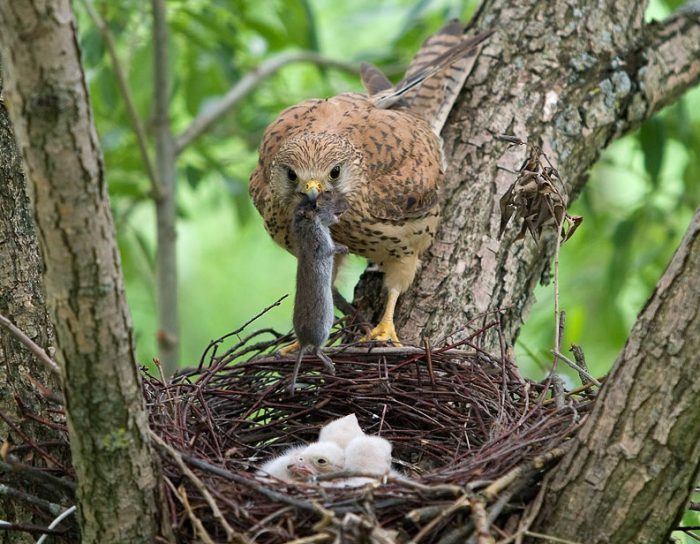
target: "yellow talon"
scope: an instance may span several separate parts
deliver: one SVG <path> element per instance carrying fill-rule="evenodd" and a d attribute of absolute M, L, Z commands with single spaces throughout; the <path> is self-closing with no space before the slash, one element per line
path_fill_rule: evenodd
<path fill-rule="evenodd" d="M 296 341 L 292 342 L 292 343 L 282 347 L 279 351 L 280 356 L 281 355 L 288 355 L 295 352 L 300 351 L 301 347 L 298 341 Z"/>
<path fill-rule="evenodd" d="M 390 342 L 397 347 L 401 345 L 398 339 L 393 320 L 394 316 L 394 311 L 398 297 L 401 292 L 397 289 L 389 289 L 387 301 L 384 313 L 378 325 L 367 335 L 363 337 L 360 341 L 365 342 L 373 341 Z"/>
<path fill-rule="evenodd" d="M 368 335 L 362 337 L 359 341 L 364 342 L 376 341 L 380 342 L 390 342 L 395 346 L 401 346 L 394 326 L 393 321 L 385 322 L 381 321 Z"/>

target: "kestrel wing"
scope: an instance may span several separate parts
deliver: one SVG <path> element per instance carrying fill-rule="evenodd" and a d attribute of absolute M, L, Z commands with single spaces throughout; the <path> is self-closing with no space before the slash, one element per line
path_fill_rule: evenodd
<path fill-rule="evenodd" d="M 360 67 L 361 80 L 369 95 L 371 96 L 392 87 L 391 81 L 382 73 L 380 69 L 373 65 L 368 63 L 362 63 Z"/>
<path fill-rule="evenodd" d="M 407 111 L 374 109 L 370 112 L 357 134 L 365 151 L 366 175 L 362 188 L 364 204 L 372 218 L 398 222 L 427 215 L 438 206 L 438 190 L 443 180 L 440 141 L 427 122 Z"/>

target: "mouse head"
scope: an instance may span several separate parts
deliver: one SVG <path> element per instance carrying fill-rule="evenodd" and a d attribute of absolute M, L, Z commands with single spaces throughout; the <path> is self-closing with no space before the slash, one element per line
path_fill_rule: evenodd
<path fill-rule="evenodd" d="M 312 220 L 316 218 L 325 226 L 335 225 L 339 222 L 338 216 L 345 212 L 349 207 L 346 200 L 339 196 L 331 193 L 322 193 L 314 200 L 304 196 L 295 210 L 294 216 L 295 220 Z"/>

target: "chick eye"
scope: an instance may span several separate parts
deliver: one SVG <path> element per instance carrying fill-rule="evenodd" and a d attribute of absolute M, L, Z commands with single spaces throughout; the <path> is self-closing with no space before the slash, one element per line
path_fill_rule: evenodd
<path fill-rule="evenodd" d="M 340 174 L 340 165 L 337 165 L 333 167 L 330 172 L 330 177 L 333 179 L 338 179 L 338 178 Z"/>
<path fill-rule="evenodd" d="M 293 182 L 297 180 L 297 175 L 295 171 L 291 168 L 287 167 L 286 170 L 288 180 Z"/>
<path fill-rule="evenodd" d="M 318 458 L 317 460 L 317 464 L 322 465 L 323 465 L 327 463 L 327 460 L 323 458 Z"/>

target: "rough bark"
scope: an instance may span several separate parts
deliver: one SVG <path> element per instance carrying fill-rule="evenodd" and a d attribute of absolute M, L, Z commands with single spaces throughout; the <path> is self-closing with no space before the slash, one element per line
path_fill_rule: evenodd
<path fill-rule="evenodd" d="M 35 218 L 45 269 L 45 282 L 49 311 L 56 330 L 58 360 L 62 365 L 72 458 L 78 476 L 80 513 L 83 542 L 152 542 L 162 516 L 159 510 L 157 469 L 149 441 L 138 370 L 134 356 L 132 330 L 122 282 L 119 258 L 105 184 L 101 154 L 92 119 L 84 75 L 81 67 L 73 14 L 68 0 L 20 0 L 0 3 L 0 45 L 5 71 L 6 100 L 24 159 L 35 210 Z"/>
<path fill-rule="evenodd" d="M 571 450 L 554 471 L 538 523 L 541 531 L 554 536 L 587 543 L 665 542 L 689 498 L 700 468 L 700 359 L 697 355 L 700 351 L 700 212 L 699 208 L 678 250 L 639 317 L 585 425 L 574 440 Z"/>
<path fill-rule="evenodd" d="M 514 342 L 537 283 L 549 273 L 548 265 L 554 246 L 551 233 L 538 244 L 529 237 L 516 241 L 519 226 L 511 225 L 501 241 L 497 239 L 500 217 L 499 200 L 515 177 L 498 166 L 516 170 L 524 159 L 525 148 L 512 147 L 495 136 L 508 133 L 541 145 L 562 176 L 566 195 L 570 202 L 585 184 L 588 170 L 609 142 L 632 129 L 700 80 L 700 15 L 691 11 L 654 25 L 643 25 L 644 2 L 636 0 L 608 1 L 561 0 L 556 2 L 485 0 L 471 25 L 477 29 L 498 28 L 481 54 L 443 131 L 448 166 L 442 200 L 444 216 L 435 241 L 423 259 L 423 265 L 410 290 L 400 298 L 397 318 L 400 338 L 417 343 L 423 335 L 435 343 L 448 336 L 459 340 L 461 327 L 476 314 L 504 307 L 503 323 L 508 339 Z M 377 309 L 379 281 L 371 282 L 369 273 L 356 292 L 362 310 Z"/>
<path fill-rule="evenodd" d="M 53 345 L 53 331 L 46 308 L 42 279 L 42 263 L 20 158 L 4 102 L 0 99 L 0 313 L 17 325 L 38 345 L 51 349 Z M 10 334 L 0 327 L 0 413 L 14 422 L 19 422 L 22 414 L 15 399 L 19 398 L 25 409 L 48 420 L 54 419 L 49 410 L 56 407 L 48 400 L 42 388 L 59 391 L 60 385 L 55 377 L 35 360 L 34 356 Z M 26 504 L 0 495 L 0 519 L 21 523 L 39 524 L 43 521 Z M 36 443 L 59 439 L 58 431 L 32 421 L 22 420 L 22 432 Z M 6 484 L 36 495 L 36 487 L 27 482 L 15 481 L 12 474 L 3 472 L 0 467 L 0 479 Z M 1 531 L 0 543 L 34 542 L 30 535 L 17 532 Z M 24 441 L 0 418 L 0 442 L 18 443 Z M 54 455 L 66 458 L 67 452 L 53 451 Z M 0 94 L 2 91 L 2 82 L 0 74 Z"/>

